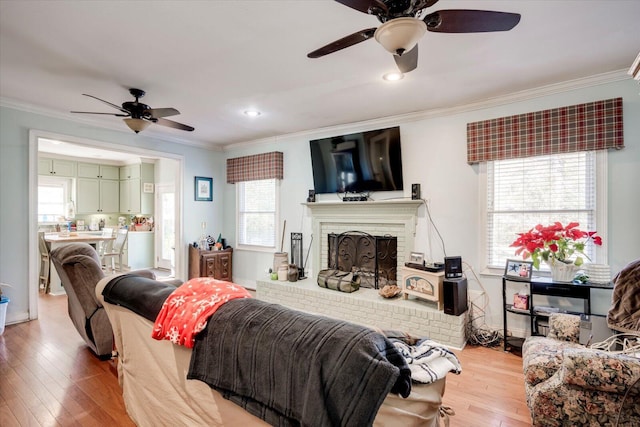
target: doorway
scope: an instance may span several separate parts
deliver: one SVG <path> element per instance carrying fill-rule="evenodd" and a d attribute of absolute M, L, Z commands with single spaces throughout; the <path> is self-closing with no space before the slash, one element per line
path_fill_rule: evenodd
<path fill-rule="evenodd" d="M 176 204 L 175 185 L 171 184 L 158 184 L 156 187 L 156 205 L 155 209 L 156 215 L 156 242 L 155 246 L 156 262 L 158 268 L 172 271 L 170 276 L 175 277 L 175 208 Z"/>
<path fill-rule="evenodd" d="M 40 152 L 40 141 L 61 141 L 67 148 L 67 152 L 60 150 L 59 156 L 77 157 L 79 162 L 103 163 L 98 159 L 87 154 L 97 151 L 131 157 L 135 156 L 146 161 L 154 161 L 164 166 L 163 172 L 156 173 L 156 182 L 161 182 L 172 185 L 173 201 L 172 212 L 165 215 L 163 222 L 158 221 L 156 225 L 156 231 L 164 226 L 169 227 L 168 234 L 172 236 L 171 255 L 168 259 L 173 268 L 171 271 L 178 277 L 186 276 L 186 256 L 181 249 L 181 245 L 175 245 L 182 240 L 182 222 L 183 202 L 182 198 L 184 159 L 182 155 L 151 150 L 133 146 L 129 146 L 32 130 L 29 139 L 30 148 L 29 161 L 29 190 L 30 194 L 29 203 L 29 240 L 30 244 L 29 257 L 30 270 L 29 275 L 29 315 L 30 319 L 38 318 L 38 303 L 39 297 L 38 281 L 39 261 L 37 239 L 38 221 L 37 214 L 38 198 L 37 194 L 38 186 L 38 156 L 56 156 L 52 151 Z M 164 255 L 157 255 L 154 259 L 166 256 L 166 250 Z M 167 225 L 172 218 L 172 223 Z"/>

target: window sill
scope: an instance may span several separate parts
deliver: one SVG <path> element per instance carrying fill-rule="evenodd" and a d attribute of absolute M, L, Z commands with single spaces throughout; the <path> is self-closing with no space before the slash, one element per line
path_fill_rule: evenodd
<path fill-rule="evenodd" d="M 273 247 L 255 246 L 251 245 L 239 245 L 234 249 L 237 251 L 257 252 L 266 253 L 275 253 L 277 248 Z"/>

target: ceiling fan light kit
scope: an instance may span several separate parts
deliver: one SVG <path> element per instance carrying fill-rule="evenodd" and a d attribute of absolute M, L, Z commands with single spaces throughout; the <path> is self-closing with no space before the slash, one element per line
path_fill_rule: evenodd
<path fill-rule="evenodd" d="M 425 22 L 419 19 L 406 17 L 407 18 L 399 18 L 388 21 L 378 27 L 374 34 L 376 41 L 384 47 L 390 53 L 400 56 L 405 52 L 410 51 L 418 42 L 423 36 L 427 29 Z"/>
<path fill-rule="evenodd" d="M 134 118 L 125 118 L 124 121 L 129 128 L 137 134 L 141 131 L 145 130 L 151 123 L 151 122 L 143 120 L 144 119 Z"/>
<path fill-rule="evenodd" d="M 88 112 L 84 111 L 71 111 L 71 113 L 93 114 L 104 115 L 112 115 L 118 117 L 125 117 L 123 120 L 129 128 L 135 132 L 136 134 L 144 130 L 152 123 L 185 131 L 194 131 L 193 127 L 163 118 L 180 114 L 178 110 L 170 107 L 166 108 L 152 108 L 138 100 L 145 95 L 145 91 L 131 87 L 128 92 L 135 97 L 135 101 L 130 101 L 124 102 L 121 106 L 104 100 L 89 94 L 82 95 L 95 99 L 108 105 L 120 111 L 119 113 Z"/>
<path fill-rule="evenodd" d="M 479 10 L 464 10 L 460 9 L 440 10 L 425 15 L 426 10 L 436 4 L 439 0 L 334 0 L 357 11 L 375 16 L 382 24 L 377 28 L 370 28 L 358 31 L 328 44 L 309 53 L 307 58 L 319 58 L 373 38 L 392 54 L 400 72 L 407 73 L 417 68 L 418 58 L 418 42 L 426 32 L 441 33 L 468 33 L 509 31 L 519 23 L 521 15 L 514 13 Z"/>

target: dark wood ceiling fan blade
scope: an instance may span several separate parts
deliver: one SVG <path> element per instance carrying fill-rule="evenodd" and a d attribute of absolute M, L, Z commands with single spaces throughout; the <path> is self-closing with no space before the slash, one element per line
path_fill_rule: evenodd
<path fill-rule="evenodd" d="M 194 129 L 193 127 L 183 124 L 171 120 L 160 118 L 152 120 L 154 123 L 165 126 L 181 130 L 188 131 L 193 131 Z"/>
<path fill-rule="evenodd" d="M 99 112 L 94 112 L 76 111 L 70 111 L 70 113 L 92 114 L 107 115 L 109 115 L 119 117 L 128 117 L 131 115 L 129 114 L 107 113 Z"/>
<path fill-rule="evenodd" d="M 479 10 L 441 10 L 427 15 L 424 19 L 428 30 L 433 32 L 456 33 L 493 32 L 510 30 L 520 22 L 521 15 L 514 13 Z"/>
<path fill-rule="evenodd" d="M 324 46 L 312 52 L 307 55 L 308 58 L 318 58 L 343 49 L 372 38 L 375 32 L 376 28 L 371 28 L 359 31 L 335 41 Z"/>
<path fill-rule="evenodd" d="M 418 58 L 418 45 L 416 44 L 409 52 L 405 52 L 402 56 L 393 55 L 394 59 L 399 70 L 403 73 L 407 73 L 417 68 Z"/>
<path fill-rule="evenodd" d="M 129 111 L 128 111 L 124 109 L 120 106 L 104 100 L 96 97 L 92 95 L 86 94 L 81 94 L 83 95 L 97 100 L 106 104 L 123 112 L 129 114 Z"/>
<path fill-rule="evenodd" d="M 375 15 L 380 12 L 386 14 L 388 10 L 387 6 L 380 0 L 335 0 L 337 2 L 356 10 L 367 14 L 371 13 Z"/>
<path fill-rule="evenodd" d="M 144 111 L 144 112 L 149 114 L 152 118 L 159 118 L 177 115 L 181 114 L 180 113 L 177 109 L 173 108 L 151 108 Z"/>

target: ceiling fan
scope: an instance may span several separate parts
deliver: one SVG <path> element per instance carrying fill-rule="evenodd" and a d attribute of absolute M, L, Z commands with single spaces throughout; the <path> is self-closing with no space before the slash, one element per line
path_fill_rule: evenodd
<path fill-rule="evenodd" d="M 120 106 L 88 94 L 83 95 L 100 101 L 120 111 L 122 113 L 107 113 L 97 112 L 71 111 L 71 113 L 93 114 L 112 115 L 118 117 L 125 117 L 124 120 L 128 127 L 136 133 L 144 130 L 152 123 L 186 131 L 194 131 L 193 127 L 163 118 L 180 114 L 176 108 L 151 108 L 146 104 L 139 102 L 139 98 L 141 98 L 145 95 L 145 91 L 138 89 L 132 88 L 128 90 L 132 96 L 135 97 L 135 101 L 129 101 L 125 102 Z"/>
<path fill-rule="evenodd" d="M 427 14 L 426 9 L 434 5 L 439 0 L 334 0 L 339 3 L 361 12 L 376 16 L 383 25 L 358 31 L 324 46 L 308 54 L 308 58 L 318 58 L 351 46 L 369 39 L 373 37 L 388 51 L 393 54 L 395 62 L 402 73 L 410 72 L 417 67 L 418 55 L 418 48 L 417 43 L 426 31 L 446 33 L 468 33 L 506 31 L 510 30 L 518 24 L 520 20 L 521 14 L 481 10 L 467 10 L 463 9 L 441 10 Z"/>

